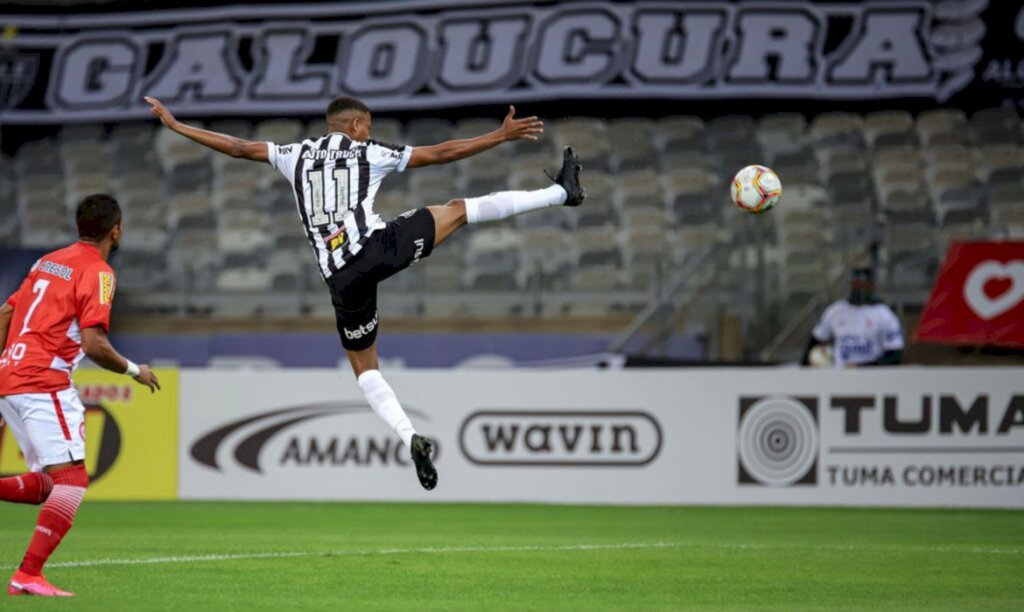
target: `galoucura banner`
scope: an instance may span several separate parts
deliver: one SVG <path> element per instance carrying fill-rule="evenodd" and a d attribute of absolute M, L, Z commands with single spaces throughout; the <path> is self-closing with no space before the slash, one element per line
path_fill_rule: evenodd
<path fill-rule="evenodd" d="M 1024 30 L 1019 3 L 982 0 L 896 0 L 869 2 L 760 1 L 514 2 L 507 0 L 389 0 L 314 4 L 289 3 L 78 15 L 0 15 L 0 116 L 6 124 L 120 120 L 149 116 L 143 95 L 157 96 L 184 116 L 218 115 L 320 114 L 326 99 L 344 93 L 366 99 L 374 109 L 386 111 L 564 99 L 766 99 L 918 102 L 992 105 L 1020 93 Z"/>
<path fill-rule="evenodd" d="M 915 336 L 921 341 L 972 346 L 999 346 L 1024 348 L 1024 242 L 995 242 L 954 243 L 949 249 Z"/>

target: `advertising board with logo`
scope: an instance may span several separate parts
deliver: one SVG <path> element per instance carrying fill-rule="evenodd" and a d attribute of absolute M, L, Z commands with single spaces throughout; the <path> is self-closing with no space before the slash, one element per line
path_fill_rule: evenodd
<path fill-rule="evenodd" d="M 90 477 L 89 500 L 167 500 L 177 498 L 178 370 L 159 368 L 155 369 L 163 390 L 155 393 L 124 376 L 98 369 L 84 369 L 77 370 L 74 376 L 75 385 L 86 410 L 84 437 L 86 441 L 86 468 Z M 16 441 L 9 429 L 3 426 L 0 430 L 0 477 L 23 473 L 28 470 Z"/>
<path fill-rule="evenodd" d="M 556 382 L 562 377 L 542 374 L 509 377 L 473 374 L 463 378 L 448 370 L 430 374 L 398 373 L 388 377 L 418 430 L 436 440 L 441 484 L 431 493 L 420 488 L 406 448 L 370 410 L 352 376 L 336 371 L 288 371 L 251 374 L 186 369 L 183 375 L 180 451 L 181 496 L 190 499 L 280 499 L 497 500 L 567 501 L 615 503 L 624 497 L 654 503 L 670 503 L 677 496 L 670 483 L 677 471 L 680 447 L 665 445 L 664 428 L 678 429 L 683 413 L 632 399 L 625 388 L 596 400 L 591 394 L 575 399 L 573 390 Z M 667 483 L 662 487 L 649 487 L 651 480 Z"/>
<path fill-rule="evenodd" d="M 793 1 L 610 2 L 396 0 L 389 2 L 287 3 L 80 15 L 0 15 L 6 29 L 0 44 L 0 110 L 9 124 L 120 120 L 150 116 L 143 95 L 160 97 L 181 116 L 285 114 L 321 114 L 327 100 L 341 92 L 363 98 L 378 112 L 481 104 L 573 99 L 686 99 L 691 100 L 760 99 L 871 101 L 995 105 L 1020 91 L 1022 81 L 1019 3 L 978 0 L 837 2 Z"/>
<path fill-rule="evenodd" d="M 188 499 L 273 499 L 521 501 L 634 504 L 765 504 L 1024 507 L 1024 369 L 907 369 L 845 371 L 754 368 L 716 370 L 513 372 L 396 371 L 388 377 L 418 429 L 438 441 L 439 486 L 429 493 L 420 489 L 404 448 L 372 412 L 349 376 L 326 370 L 236 373 L 187 369 L 183 374 L 180 450 L 181 496 Z"/>
<path fill-rule="evenodd" d="M 1024 347 L 1024 242 L 1018 241 L 953 243 L 950 247 L 917 330 L 916 338 L 921 341 L 974 346 L 991 346 Z"/>

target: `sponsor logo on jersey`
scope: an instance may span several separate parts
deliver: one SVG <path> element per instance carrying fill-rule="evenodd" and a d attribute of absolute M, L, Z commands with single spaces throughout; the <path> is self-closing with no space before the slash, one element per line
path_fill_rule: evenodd
<path fill-rule="evenodd" d="M 38 264 L 38 271 L 55 276 L 69 281 L 74 271 L 71 267 L 45 260 L 41 260 Z"/>
<path fill-rule="evenodd" d="M 112 304 L 115 288 L 114 277 L 112 273 L 106 272 L 99 272 L 99 299 L 101 304 Z"/>
<path fill-rule="evenodd" d="M 347 242 L 345 228 L 340 228 L 337 232 L 328 237 L 326 241 L 329 250 L 334 251 L 343 246 Z"/>
<path fill-rule="evenodd" d="M 302 155 L 302 160 L 326 160 L 349 159 L 354 159 L 358 157 L 359 151 L 354 149 L 336 150 L 307 150 Z"/>

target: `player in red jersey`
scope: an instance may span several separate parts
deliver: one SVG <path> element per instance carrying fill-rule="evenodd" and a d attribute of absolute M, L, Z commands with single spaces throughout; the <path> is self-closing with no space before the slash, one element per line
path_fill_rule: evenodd
<path fill-rule="evenodd" d="M 42 505 L 35 531 L 21 565 L 10 580 L 9 595 L 73 596 L 51 585 L 42 574 L 42 567 L 70 528 L 89 482 L 85 468 L 84 409 L 70 376 L 84 354 L 105 369 L 125 374 L 154 391 L 160 388 L 157 378 L 147 365 L 137 365 L 119 354 L 108 341 L 109 321 L 116 279 L 106 260 L 117 247 L 122 233 L 120 207 L 113 197 L 102 194 L 87 196 L 77 207 L 76 219 L 80 241 L 39 258 L 18 291 L 0 308 L 0 411 L 15 437 L 32 472 L 0 480 L 0 501 Z"/>

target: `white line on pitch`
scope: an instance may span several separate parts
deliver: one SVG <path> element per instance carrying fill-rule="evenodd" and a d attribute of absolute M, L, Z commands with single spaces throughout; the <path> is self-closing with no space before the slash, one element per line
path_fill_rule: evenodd
<path fill-rule="evenodd" d="M 831 552 L 948 553 L 1019 555 L 1022 551 L 1018 549 L 965 547 L 889 546 L 829 545 L 779 545 L 760 543 L 668 542 L 592 544 L 550 546 L 539 545 L 523 546 L 489 546 L 390 548 L 373 550 L 306 551 L 195 555 L 126 559 L 101 559 L 50 563 L 46 567 L 61 568 L 124 565 L 172 564 L 217 561 L 314 557 L 359 556 L 414 554 L 542 552 L 641 549 L 678 548 L 682 547 L 745 550 L 808 550 Z"/>
<path fill-rule="evenodd" d="M 281 552 L 197 555 L 193 556 L 176 556 L 130 559 L 104 559 L 48 563 L 47 568 L 62 568 L 116 565 L 134 565 L 188 563 L 210 561 L 313 557 L 389 555 L 404 554 L 482 553 L 501 552 L 541 552 L 669 548 L 684 546 L 680 543 L 655 542 L 651 543 L 634 543 L 567 545 L 561 546 L 451 547 L 397 548 L 359 551 L 355 550 Z"/>

